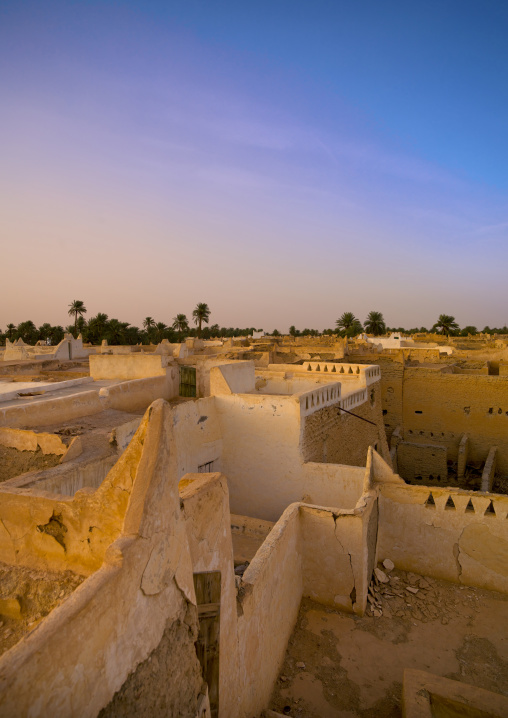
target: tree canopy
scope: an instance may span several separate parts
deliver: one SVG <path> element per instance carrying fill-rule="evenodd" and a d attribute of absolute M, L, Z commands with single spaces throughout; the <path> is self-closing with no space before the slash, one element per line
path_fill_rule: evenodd
<path fill-rule="evenodd" d="M 366 332 L 375 336 L 379 336 L 386 333 L 386 326 L 384 320 L 383 313 L 375 311 L 371 311 L 367 317 L 364 326 Z"/>
<path fill-rule="evenodd" d="M 73 316 L 74 314 L 75 322 L 75 327 L 74 327 L 76 335 L 78 330 L 78 316 L 82 317 L 82 316 L 88 312 L 82 300 L 74 300 L 69 306 L 68 315 Z"/>
<path fill-rule="evenodd" d="M 201 336 L 202 323 L 208 324 L 211 311 L 206 303 L 198 303 L 193 311 L 193 318 L 194 322 L 198 327 L 198 338 L 202 337 Z"/>

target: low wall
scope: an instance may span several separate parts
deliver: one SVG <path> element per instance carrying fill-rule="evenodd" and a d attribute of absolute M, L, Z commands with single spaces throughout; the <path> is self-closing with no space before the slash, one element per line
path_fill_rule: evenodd
<path fill-rule="evenodd" d="M 377 522 L 377 498 L 374 494 L 364 497 L 363 506 L 351 511 L 324 509 L 320 507 L 302 505 L 300 509 L 302 540 L 301 545 L 302 557 L 303 595 L 323 604 L 361 615 L 365 611 L 368 587 L 375 561 Z M 372 519 L 373 527 L 368 528 Z"/>
<path fill-rule="evenodd" d="M 80 378 L 72 379 L 59 382 L 43 383 L 32 383 L 29 388 L 17 389 L 14 388 L 11 392 L 5 392 L 0 395 L 0 400 L 2 403 L 12 400 L 34 391 L 47 394 L 64 389 L 75 387 L 94 382 L 91 377 L 82 377 Z M 15 387 L 17 383 L 13 383 L 12 386 Z"/>
<path fill-rule="evenodd" d="M 237 362 L 224 364 L 210 368 L 210 395 L 242 393 L 248 393 L 255 390 L 255 369 L 254 362 L 250 361 L 241 361 Z"/>
<path fill-rule="evenodd" d="M 14 487 L 33 490 L 33 494 L 44 492 L 72 497 L 83 488 L 94 490 L 100 486 L 118 459 L 118 455 L 114 454 L 90 460 L 74 462 L 68 465 L 58 466 L 48 470 L 30 473 L 3 483 L 2 490 L 6 490 Z"/>
<path fill-rule="evenodd" d="M 124 355 L 120 354 L 112 355 L 91 354 L 89 358 L 90 364 L 90 376 L 95 380 L 107 380 L 114 379 L 131 380 L 157 376 L 165 376 L 169 358 L 160 354 L 130 353 Z"/>
<path fill-rule="evenodd" d="M 0 429 L 0 445 L 14 448 L 20 451 L 28 451 L 35 452 L 38 448 L 45 454 L 64 455 L 68 450 L 68 445 L 64 444 L 60 436 L 56 434 L 44 433 L 37 433 L 29 430 L 13 429 L 5 427 Z"/>
<path fill-rule="evenodd" d="M 104 408 L 129 412 L 134 411 L 144 410 L 155 400 L 160 398 L 170 400 L 178 396 L 179 386 L 178 369 L 175 365 L 164 370 L 164 375 L 131 380 L 100 389 L 99 394 L 104 403 Z"/>
<path fill-rule="evenodd" d="M 104 408 L 97 390 L 91 390 L 76 394 L 24 404 L 20 406 L 10 406 L 0 409 L 0 426 L 7 426 L 13 428 L 27 428 L 50 425 L 75 419 L 84 416 L 92 415 L 101 412 Z"/>
<path fill-rule="evenodd" d="M 295 481 L 291 489 L 294 495 L 298 494 L 307 503 L 323 506 L 338 507 L 342 509 L 353 509 L 362 495 L 365 472 L 365 467 L 356 467 L 344 465 L 307 462 L 301 466 L 301 477 Z"/>
<path fill-rule="evenodd" d="M 364 496 L 360 506 L 354 511 L 348 512 L 296 503 L 288 507 L 267 537 L 244 574 L 239 588 L 238 647 L 239 683 L 243 688 L 238 716 L 245 718 L 256 715 L 267 705 L 284 658 L 286 646 L 295 625 L 302 596 L 312 598 L 318 602 L 361 615 L 365 610 L 368 588 L 374 564 L 377 528 L 377 497 L 374 491 Z"/>
<path fill-rule="evenodd" d="M 381 561 L 389 557 L 398 568 L 433 577 L 477 587 L 508 593 L 508 496 L 433 487 L 408 486 L 402 483 L 380 483 L 378 557 Z"/>
<path fill-rule="evenodd" d="M 239 596 L 238 643 L 239 686 L 242 686 L 238 718 L 249 718 L 260 713 L 268 704 L 274 684 L 283 662 L 287 644 L 295 625 L 303 590 L 299 509 L 297 504 L 288 507 L 268 536 L 244 574 Z"/>

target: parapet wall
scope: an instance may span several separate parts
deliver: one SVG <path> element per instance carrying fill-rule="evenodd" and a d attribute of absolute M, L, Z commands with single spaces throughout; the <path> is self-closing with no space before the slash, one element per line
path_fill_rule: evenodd
<path fill-rule="evenodd" d="M 165 376 L 168 364 L 172 359 L 168 356 L 160 354 L 129 353 L 125 354 L 106 355 L 104 354 L 93 354 L 89 356 L 90 366 L 90 375 L 95 380 L 109 380 L 113 379 L 130 380 L 158 376 Z"/>
<path fill-rule="evenodd" d="M 390 558 L 398 568 L 433 577 L 477 587 L 508 593 L 508 519 L 508 497 L 494 494 L 484 494 L 447 488 L 409 486 L 402 483 L 380 484 L 378 559 Z"/>
<path fill-rule="evenodd" d="M 70 395 L 26 403 L 20 406 L 10 406 L 0 407 L 0 426 L 7 426 L 13 428 L 28 428 L 51 425 L 60 422 L 69 421 L 84 416 L 88 416 L 101 412 L 104 408 L 97 389 Z"/>

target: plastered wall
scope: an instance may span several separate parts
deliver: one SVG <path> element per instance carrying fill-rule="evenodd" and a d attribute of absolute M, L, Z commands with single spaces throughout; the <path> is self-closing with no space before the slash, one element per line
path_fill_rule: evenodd
<path fill-rule="evenodd" d="M 390 558 L 398 568 L 433 577 L 508 593 L 508 497 L 499 495 L 431 487 L 420 487 L 392 483 L 380 485 L 378 559 Z M 433 498 L 434 504 L 427 503 L 430 493 Z M 491 500 L 495 514 L 488 511 Z M 453 505 L 449 505 L 449 499 L 453 500 Z M 468 508 L 470 500 L 472 507 Z"/>
<path fill-rule="evenodd" d="M 164 375 L 126 381 L 100 389 L 99 394 L 105 408 L 129 412 L 144 410 L 154 401 L 159 398 L 170 400 L 178 396 L 179 386 L 179 380 L 178 367 L 172 366 L 166 369 Z"/>
<path fill-rule="evenodd" d="M 93 354 L 89 356 L 90 368 L 90 374 L 94 380 L 115 379 L 129 380 L 157 376 L 165 376 L 169 358 L 159 354 L 131 353 L 123 355 L 121 354 L 109 355 Z"/>

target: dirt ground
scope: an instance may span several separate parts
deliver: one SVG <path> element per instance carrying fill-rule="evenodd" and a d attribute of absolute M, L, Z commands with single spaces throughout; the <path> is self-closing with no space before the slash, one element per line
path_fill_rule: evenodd
<path fill-rule="evenodd" d="M 17 643 L 23 635 L 35 629 L 43 618 L 77 588 L 85 578 L 69 571 L 61 573 L 40 571 L 23 567 L 17 567 L 0 563 L 0 655 Z"/>
<path fill-rule="evenodd" d="M 416 668 L 477 686 L 491 691 L 508 695 L 508 596 L 421 577 L 395 570 L 390 573 L 388 584 L 379 584 L 371 592 L 370 615 L 359 617 L 329 609 L 307 599 L 302 601 L 296 627 L 289 642 L 284 663 L 273 693 L 270 708 L 283 714 L 301 718 L 400 718 L 403 674 L 404 668 Z"/>
<path fill-rule="evenodd" d="M 55 466 L 61 461 L 61 455 L 43 454 L 39 447 L 36 452 L 28 451 L 19 451 L 17 448 L 0 446 L 0 483 L 25 473 L 48 468 Z"/>

